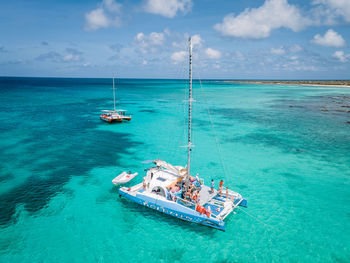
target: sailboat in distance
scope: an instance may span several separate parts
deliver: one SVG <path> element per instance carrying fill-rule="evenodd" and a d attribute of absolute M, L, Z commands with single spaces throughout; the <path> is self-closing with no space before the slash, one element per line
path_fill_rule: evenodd
<path fill-rule="evenodd" d="M 224 219 L 239 206 L 247 206 L 247 200 L 243 198 L 240 194 L 231 190 L 226 187 L 223 191 L 223 185 L 219 191 L 204 184 L 204 180 L 196 176 L 191 176 L 191 152 L 193 145 L 191 141 L 191 128 L 192 102 L 194 101 L 192 97 L 192 42 L 190 37 L 189 42 L 189 97 L 188 124 L 187 165 L 186 167 L 176 166 L 159 159 L 147 162 L 155 164 L 147 170 L 142 182 L 131 187 L 121 187 L 118 194 L 134 202 L 183 220 L 192 222 L 218 229 L 224 231 L 225 227 Z"/>
<path fill-rule="evenodd" d="M 126 110 L 120 109 L 116 109 L 116 101 L 115 90 L 115 86 L 114 75 L 113 77 L 113 92 L 114 106 L 114 110 L 102 110 L 101 112 L 100 119 L 106 122 L 111 123 L 118 122 L 129 121 L 131 120 L 131 116 L 130 115 L 128 116 L 124 113 L 126 113 Z"/>

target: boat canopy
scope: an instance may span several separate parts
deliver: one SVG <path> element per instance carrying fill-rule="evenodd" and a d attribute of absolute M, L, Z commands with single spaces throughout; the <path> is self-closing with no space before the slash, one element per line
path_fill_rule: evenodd
<path fill-rule="evenodd" d="M 174 167 L 174 166 L 166 162 L 159 159 L 157 159 L 152 162 L 159 167 L 161 167 L 167 169 L 173 172 L 182 177 L 186 175 L 187 173 L 187 169 L 183 167 L 179 166 Z"/>

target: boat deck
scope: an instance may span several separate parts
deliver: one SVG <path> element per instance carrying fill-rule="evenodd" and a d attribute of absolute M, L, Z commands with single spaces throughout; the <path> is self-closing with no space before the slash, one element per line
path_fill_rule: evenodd
<path fill-rule="evenodd" d="M 214 189 L 214 192 L 211 192 L 211 188 L 205 185 L 202 185 L 199 194 L 200 194 L 199 203 L 201 205 L 203 205 L 207 203 L 213 198 L 217 195 L 217 190 Z"/>
<path fill-rule="evenodd" d="M 205 204 L 204 206 L 207 210 L 209 206 L 210 208 L 210 209 L 213 215 L 214 214 L 216 216 L 218 216 L 224 208 L 223 206 L 220 206 L 208 203 L 209 204 Z"/>

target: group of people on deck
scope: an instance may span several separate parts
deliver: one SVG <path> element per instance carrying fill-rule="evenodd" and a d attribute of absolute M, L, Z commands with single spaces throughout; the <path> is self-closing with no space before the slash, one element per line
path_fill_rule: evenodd
<path fill-rule="evenodd" d="M 174 185 L 168 188 L 169 194 L 169 199 L 176 202 L 178 197 L 182 199 L 190 202 L 195 204 L 195 210 L 202 214 L 204 214 L 210 217 L 212 212 L 210 205 L 206 208 L 200 205 L 199 203 L 201 186 L 201 182 L 197 173 L 196 177 L 190 176 L 189 186 L 185 187 L 185 181 L 179 181 Z M 224 196 L 224 191 L 223 180 L 220 180 L 219 187 L 217 192 L 220 197 Z M 215 184 L 213 178 L 211 181 L 210 193 L 214 193 L 216 191 L 214 190 Z M 227 186 L 226 189 L 226 198 L 229 199 L 229 191 Z"/>
<path fill-rule="evenodd" d="M 224 190 L 223 184 L 223 180 L 220 180 L 218 191 L 219 196 L 222 197 L 223 193 L 223 188 Z M 212 178 L 211 183 L 211 188 L 210 192 L 213 193 L 214 193 L 214 181 Z M 226 197 L 228 200 L 229 196 L 229 191 L 227 186 L 226 188 Z"/>
<path fill-rule="evenodd" d="M 198 187 L 194 185 L 191 181 L 190 185 L 187 190 L 183 194 L 183 199 L 196 203 L 198 202 L 200 195 L 199 190 L 200 192 L 200 186 Z"/>
<path fill-rule="evenodd" d="M 198 202 L 200 196 L 199 192 L 201 188 L 201 183 L 197 173 L 197 176 L 195 177 L 190 176 L 189 183 L 186 187 L 184 181 L 178 181 L 167 188 L 169 195 L 169 199 L 175 201 L 179 198 L 180 198 L 187 201 L 195 203 Z"/>

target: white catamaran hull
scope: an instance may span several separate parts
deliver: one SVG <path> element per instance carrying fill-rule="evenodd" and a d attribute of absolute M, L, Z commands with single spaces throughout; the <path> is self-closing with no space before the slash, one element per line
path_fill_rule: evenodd
<path fill-rule="evenodd" d="M 139 192 L 132 191 L 130 188 L 123 187 L 119 189 L 119 195 L 124 197 L 134 202 L 158 211 L 178 218 L 187 221 L 195 223 L 200 224 L 214 228 L 225 231 L 225 222 L 222 220 L 215 219 L 202 214 L 190 208 L 184 206 L 180 206 L 179 204 L 156 195 L 152 197 L 145 195 Z M 140 184 L 133 187 L 142 187 L 142 185 Z"/>

